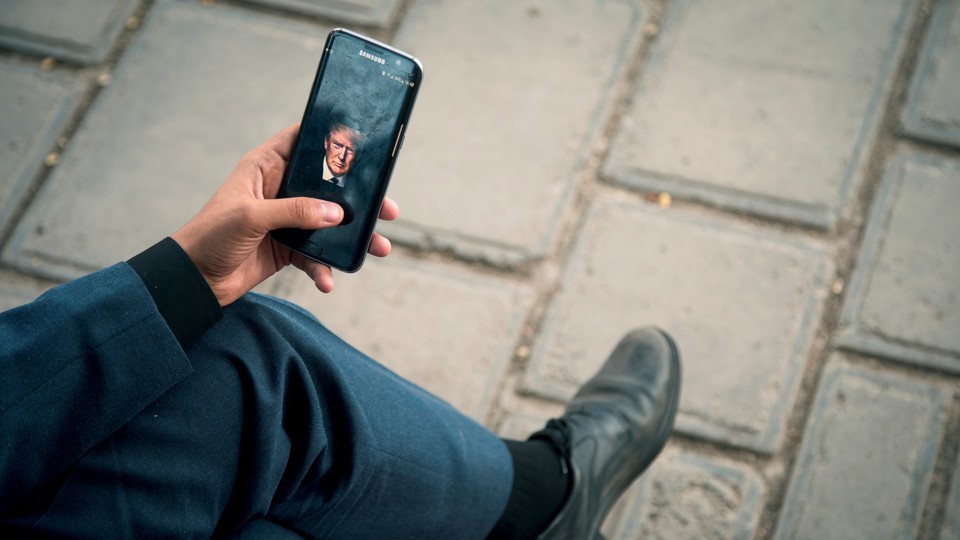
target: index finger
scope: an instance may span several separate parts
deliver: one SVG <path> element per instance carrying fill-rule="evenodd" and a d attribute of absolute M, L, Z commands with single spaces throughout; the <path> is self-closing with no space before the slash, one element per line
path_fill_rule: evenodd
<path fill-rule="evenodd" d="M 293 148 L 298 136 L 300 123 L 298 122 L 282 130 L 248 154 L 247 158 L 251 159 L 259 169 L 262 175 L 262 189 L 264 197 L 269 199 L 276 197 L 285 170 L 288 164 Z"/>
<path fill-rule="evenodd" d="M 266 142 L 263 146 L 279 155 L 285 161 L 289 161 L 290 155 L 299 133 L 300 121 L 283 129 Z"/>

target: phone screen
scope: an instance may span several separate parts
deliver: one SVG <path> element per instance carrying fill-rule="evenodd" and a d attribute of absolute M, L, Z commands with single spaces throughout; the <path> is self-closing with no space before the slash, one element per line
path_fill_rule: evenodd
<path fill-rule="evenodd" d="M 344 221 L 336 227 L 313 231 L 285 229 L 272 232 L 275 238 L 289 247 L 330 266 L 349 272 L 359 269 L 368 247 L 422 76 L 420 63 L 411 56 L 349 31 L 335 29 L 329 36 L 301 125 L 298 140 L 295 146 L 279 193 L 281 197 L 308 196 L 336 202 L 344 208 Z"/>

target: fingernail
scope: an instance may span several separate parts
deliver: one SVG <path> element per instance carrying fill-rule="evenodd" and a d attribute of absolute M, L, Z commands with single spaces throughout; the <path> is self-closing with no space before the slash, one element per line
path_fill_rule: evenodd
<path fill-rule="evenodd" d="M 327 223 L 337 223 L 341 221 L 343 216 L 343 210 L 339 205 L 330 203 L 323 203 L 324 217 L 324 221 Z"/>

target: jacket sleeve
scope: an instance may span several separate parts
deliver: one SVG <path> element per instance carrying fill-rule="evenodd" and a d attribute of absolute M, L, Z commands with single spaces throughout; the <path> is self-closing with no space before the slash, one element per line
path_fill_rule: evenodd
<path fill-rule="evenodd" d="M 177 296 L 188 295 L 183 302 L 189 305 L 199 290 L 195 279 L 199 274 L 173 240 L 168 239 L 126 263 L 121 263 L 47 291 L 32 303 L 0 314 L 0 513 L 9 508 L 26 495 L 36 491 L 80 459 L 89 449 L 104 440 L 193 370 L 180 342 L 197 336 L 219 316 L 219 305 L 214 318 L 185 329 L 173 330 L 164 315 L 172 318 L 169 305 L 178 306 Z M 186 285 L 169 278 L 183 272 L 184 259 L 195 276 Z M 209 302 L 212 293 L 207 288 L 200 302 Z"/>

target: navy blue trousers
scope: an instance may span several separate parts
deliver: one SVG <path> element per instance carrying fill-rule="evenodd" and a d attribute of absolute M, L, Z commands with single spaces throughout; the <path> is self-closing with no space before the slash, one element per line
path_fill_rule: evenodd
<path fill-rule="evenodd" d="M 336 337 L 306 311 L 279 299 L 250 294 L 225 309 L 224 318 L 184 352 L 193 369 L 143 407 L 134 404 L 119 428 L 64 465 L 45 465 L 56 476 L 39 481 L 27 474 L 9 476 L 31 489 L 5 498 L 16 503 L 0 510 L 0 528 L 29 535 L 101 538 L 197 537 L 418 538 L 462 539 L 483 538 L 494 525 L 506 504 L 512 481 L 512 461 L 503 443 L 493 434 L 418 387 L 402 379 Z M 139 342 L 136 325 L 126 331 L 127 348 L 165 349 L 163 332 L 147 331 Z M 109 268 L 115 287 L 137 287 L 136 278 L 127 266 Z M 28 452 L 58 452 L 58 448 L 31 448 L 29 434 L 10 438 Z M 132 369 L 148 372 L 156 369 L 150 354 L 139 354 Z M 90 405 L 66 389 L 63 397 L 84 412 Z M 16 449 L 7 448 L 2 466 L 15 470 Z M 132 297 L 117 302 L 138 302 L 143 291 L 135 290 Z M 22 452 L 23 463 L 33 463 Z M 105 388 L 104 396 L 118 390 Z"/>

